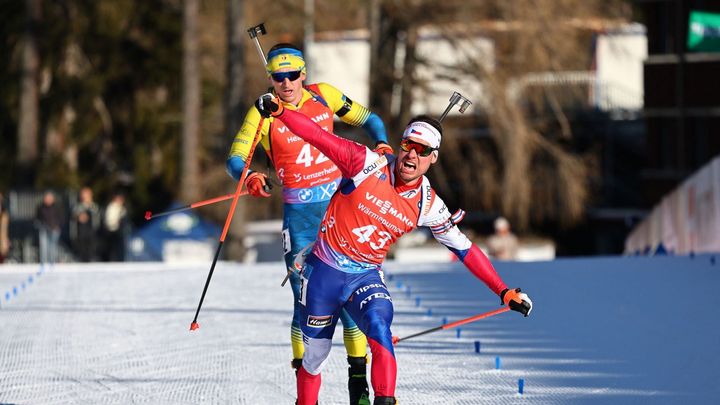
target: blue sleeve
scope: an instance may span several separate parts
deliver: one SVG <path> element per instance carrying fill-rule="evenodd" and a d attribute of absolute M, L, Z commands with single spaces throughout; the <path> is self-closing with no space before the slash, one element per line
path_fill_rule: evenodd
<path fill-rule="evenodd" d="M 388 144 L 388 140 L 385 127 L 382 119 L 378 115 L 374 113 L 370 113 L 366 121 L 362 124 L 362 128 L 366 130 L 369 135 L 377 145 L 378 142 L 380 142 Z"/>
<path fill-rule="evenodd" d="M 245 167 L 245 163 L 240 156 L 233 156 L 228 158 L 226 162 L 226 169 L 227 173 L 237 181 L 239 181 L 241 175 Z"/>

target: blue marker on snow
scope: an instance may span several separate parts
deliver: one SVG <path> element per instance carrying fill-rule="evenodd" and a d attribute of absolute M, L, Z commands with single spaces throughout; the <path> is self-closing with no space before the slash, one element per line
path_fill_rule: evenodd
<path fill-rule="evenodd" d="M 6 292 L 5 297 L 7 302 L 8 301 L 9 301 L 11 297 L 10 292 Z"/>
<path fill-rule="evenodd" d="M 444 325 L 448 323 L 447 318 L 448 317 L 443 317 L 442 320 L 442 324 Z"/>
<path fill-rule="evenodd" d="M 461 336 L 461 328 L 457 328 L 456 331 L 456 338 L 460 338 Z"/>
<path fill-rule="evenodd" d="M 411 290 L 410 286 L 407 286 L 406 290 L 406 294 L 409 298 L 411 295 Z"/>
<path fill-rule="evenodd" d="M 430 307 L 427 311 L 427 315 L 428 317 L 432 316 L 432 310 Z"/>
<path fill-rule="evenodd" d="M 495 360 L 495 367 L 497 370 L 501 369 L 501 360 L 499 356 L 497 356 Z"/>
<path fill-rule="evenodd" d="M 416 307 L 419 307 L 420 305 L 421 299 L 422 298 L 418 297 L 416 299 Z"/>
<path fill-rule="evenodd" d="M 519 380 L 518 378 L 518 392 L 521 396 L 523 394 L 524 390 L 524 379 L 520 378 Z"/>
<path fill-rule="evenodd" d="M 18 292 L 17 287 L 13 286 L 13 287 L 12 291 L 14 296 L 17 296 Z"/>
<path fill-rule="evenodd" d="M 481 346 L 480 341 L 475 341 L 474 344 L 475 349 L 475 353 L 480 353 L 480 350 Z"/>
<path fill-rule="evenodd" d="M 34 280 L 32 275 L 29 275 L 28 279 L 28 283 L 31 284 L 33 283 L 33 279 Z"/>

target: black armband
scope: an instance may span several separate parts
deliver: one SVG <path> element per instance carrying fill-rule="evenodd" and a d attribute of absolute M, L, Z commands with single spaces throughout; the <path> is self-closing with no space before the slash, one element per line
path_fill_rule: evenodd
<path fill-rule="evenodd" d="M 348 113 L 352 107 L 353 103 L 353 102 L 349 97 L 345 97 L 343 105 L 336 113 L 337 117 L 342 117 Z"/>

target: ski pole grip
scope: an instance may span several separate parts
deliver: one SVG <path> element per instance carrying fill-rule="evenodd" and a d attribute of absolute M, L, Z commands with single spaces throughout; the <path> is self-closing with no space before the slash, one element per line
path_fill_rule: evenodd
<path fill-rule="evenodd" d="M 264 23 L 261 23 L 257 25 L 249 28 L 247 31 L 250 37 L 251 38 L 255 38 L 259 35 L 264 35 L 266 34 L 266 30 L 264 26 Z"/>

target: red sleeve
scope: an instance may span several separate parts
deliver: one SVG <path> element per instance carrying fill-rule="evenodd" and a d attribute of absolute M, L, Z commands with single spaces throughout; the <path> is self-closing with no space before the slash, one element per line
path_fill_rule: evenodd
<path fill-rule="evenodd" d="M 364 166 L 367 148 L 357 143 L 337 136 L 324 130 L 302 113 L 286 109 L 281 115 L 274 118 L 280 120 L 287 126 L 290 131 L 315 147 L 337 165 L 341 172 L 343 177 L 350 178 L 361 171 Z"/>
<path fill-rule="evenodd" d="M 468 252 L 464 257 L 463 262 L 468 269 L 477 277 L 482 281 L 494 292 L 498 295 L 507 287 L 498 274 L 484 253 L 473 243 Z"/>

